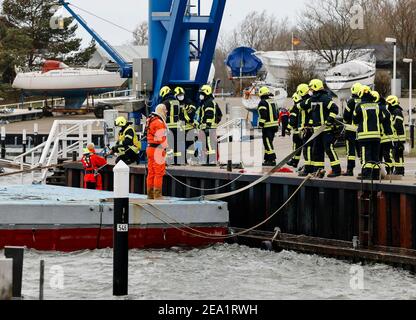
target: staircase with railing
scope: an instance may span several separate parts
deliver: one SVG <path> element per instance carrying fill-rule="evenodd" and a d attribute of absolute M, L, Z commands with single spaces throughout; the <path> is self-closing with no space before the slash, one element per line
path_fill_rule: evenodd
<path fill-rule="evenodd" d="M 63 159 L 67 158 L 73 151 L 77 151 L 78 155 L 82 155 L 84 146 L 92 141 L 92 137 L 94 126 L 101 131 L 104 126 L 104 120 L 55 120 L 52 127 L 47 140 L 41 144 L 14 158 L 14 163 L 20 165 L 22 170 L 26 164 L 23 159 L 28 158 L 30 159 L 30 168 L 40 167 L 44 168 L 52 165 L 56 165 Z M 42 169 L 41 174 L 40 183 L 46 183 L 48 173 L 48 169 Z M 36 155 L 41 151 L 41 155 L 38 161 Z M 32 170 L 32 179 L 34 182 L 34 173 Z"/>

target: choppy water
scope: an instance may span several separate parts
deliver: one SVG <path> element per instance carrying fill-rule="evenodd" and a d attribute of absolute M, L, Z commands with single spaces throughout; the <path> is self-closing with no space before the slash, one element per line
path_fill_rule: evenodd
<path fill-rule="evenodd" d="M 352 277 L 351 268 L 361 267 L 359 265 L 313 255 L 308 255 L 285 251 L 279 253 L 264 251 L 237 245 L 217 245 L 204 249 L 182 250 L 131 250 L 129 256 L 129 299 L 262 299 L 266 300 L 289 299 L 416 299 L 416 276 L 406 271 L 379 264 L 363 266 L 364 278 L 364 290 L 353 290 L 350 285 Z M 39 266 L 41 258 L 45 260 L 45 299 L 112 299 L 112 249 L 85 251 L 68 254 L 30 251 L 25 252 L 23 289 L 23 293 L 26 299 L 37 299 L 39 284 Z"/>
<path fill-rule="evenodd" d="M 406 271 L 379 264 L 362 266 L 338 260 L 286 251 L 278 253 L 236 245 L 218 245 L 203 249 L 183 250 L 131 250 L 129 256 L 129 299 L 214 299 L 262 299 L 266 300 L 289 299 L 416 299 L 416 276 Z M 85 251 L 67 254 L 29 250 L 25 252 L 23 284 L 23 294 L 26 299 L 37 299 L 39 290 L 39 267 L 41 259 L 45 260 L 45 299 L 112 299 L 112 249 Z M 20 184 L 20 176 L 0 177 L 0 185 Z M 363 272 L 363 289 L 352 288 L 351 284 L 358 284 L 355 280 Z M 31 175 L 24 175 L 24 183 L 28 184 L 32 182 Z"/>

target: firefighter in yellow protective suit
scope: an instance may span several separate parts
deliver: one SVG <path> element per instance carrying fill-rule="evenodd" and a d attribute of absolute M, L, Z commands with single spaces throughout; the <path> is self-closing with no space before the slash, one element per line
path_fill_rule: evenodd
<path fill-rule="evenodd" d="M 167 157 L 168 161 L 175 165 L 183 164 L 185 163 L 182 152 L 184 148 L 184 139 L 183 124 L 181 120 L 181 109 L 180 102 L 176 98 L 174 94 L 171 89 L 167 85 L 160 90 L 160 96 L 162 100 L 162 104 L 165 105 L 168 112 L 166 122 L 167 126 L 169 130 L 172 134 L 168 137 L 170 147 L 167 152 Z"/>
<path fill-rule="evenodd" d="M 138 161 L 138 154 L 141 149 L 141 143 L 131 122 L 128 122 L 126 118 L 122 116 L 115 119 L 115 126 L 120 128 L 117 144 L 111 148 L 110 154 L 117 154 L 118 156 L 115 163 L 117 163 L 121 160 L 129 165 Z"/>
<path fill-rule="evenodd" d="M 273 95 L 267 87 L 262 87 L 259 91 L 260 101 L 257 108 L 259 116 L 259 126 L 262 130 L 262 135 L 264 147 L 264 161 L 263 166 L 276 166 L 276 155 L 273 144 L 276 134 L 278 131 L 278 113 L 276 104 L 273 99 Z"/>
<path fill-rule="evenodd" d="M 206 165 L 215 165 L 217 162 L 217 141 L 216 130 L 222 118 L 222 114 L 221 110 L 215 100 L 211 86 L 207 85 L 203 85 L 199 90 L 200 96 L 200 100 L 199 117 L 200 117 L 198 125 L 199 129 L 203 130 L 205 134 L 206 140 L 206 154 L 207 158 Z"/>
<path fill-rule="evenodd" d="M 387 108 L 391 114 L 392 118 L 392 123 L 394 130 L 393 137 L 393 141 L 394 167 L 395 165 L 394 174 L 405 176 L 404 146 L 406 142 L 406 131 L 405 127 L 404 120 L 403 110 L 399 103 L 399 100 L 397 96 L 389 96 L 386 100 L 388 104 Z"/>

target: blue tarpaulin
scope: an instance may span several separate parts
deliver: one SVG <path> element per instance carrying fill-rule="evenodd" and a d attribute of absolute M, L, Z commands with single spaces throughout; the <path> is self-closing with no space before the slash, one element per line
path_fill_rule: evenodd
<path fill-rule="evenodd" d="M 230 53 L 225 61 L 225 63 L 231 70 L 232 77 L 249 76 L 256 76 L 259 70 L 262 68 L 263 64 L 261 60 L 252 53 L 257 52 L 253 48 L 245 47 L 240 47 L 235 49 Z"/>

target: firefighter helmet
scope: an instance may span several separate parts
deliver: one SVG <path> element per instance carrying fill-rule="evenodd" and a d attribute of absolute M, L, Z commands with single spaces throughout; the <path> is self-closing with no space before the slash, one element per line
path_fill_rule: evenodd
<path fill-rule="evenodd" d="M 212 87 L 208 85 L 204 85 L 200 88 L 199 92 L 207 96 L 209 96 L 213 93 L 212 88 Z"/>
<path fill-rule="evenodd" d="M 314 91 L 319 91 L 323 89 L 324 89 L 324 85 L 322 81 L 323 80 L 318 79 L 314 79 L 310 81 L 309 85 L 310 89 L 312 89 Z"/>
<path fill-rule="evenodd" d="M 115 121 L 115 126 L 119 127 L 123 127 L 127 125 L 127 121 L 125 117 L 121 116 L 119 117 L 117 117 Z"/>
<path fill-rule="evenodd" d="M 165 86 L 161 88 L 160 93 L 160 97 L 164 98 L 167 95 L 171 92 L 171 89 L 167 86 Z"/>
<path fill-rule="evenodd" d="M 259 95 L 260 97 L 268 95 L 270 95 L 270 93 L 271 93 L 269 88 L 264 86 L 265 87 L 261 87 L 259 90 Z"/>
<path fill-rule="evenodd" d="M 296 103 L 300 102 L 301 101 L 301 97 L 298 93 L 294 93 L 292 97 L 293 101 Z"/>
<path fill-rule="evenodd" d="M 185 90 L 181 87 L 176 87 L 174 91 L 176 97 L 177 96 L 178 96 L 182 94 L 183 95 L 185 95 Z"/>
<path fill-rule="evenodd" d="M 361 98 L 366 94 L 371 93 L 371 88 L 368 86 L 362 85 L 364 86 L 361 86 L 358 96 Z"/>
<path fill-rule="evenodd" d="M 398 105 L 399 104 L 399 100 L 397 96 L 392 95 L 388 97 L 387 97 L 386 101 L 387 101 L 389 105 L 394 106 Z"/>
<path fill-rule="evenodd" d="M 297 94 L 301 97 L 303 97 L 308 94 L 309 90 L 309 86 L 307 84 L 303 83 L 299 85 L 298 84 L 297 90 Z"/>
<path fill-rule="evenodd" d="M 351 90 L 351 93 L 354 95 L 358 95 L 362 86 L 362 84 L 360 83 L 356 83 L 352 86 Z"/>
<path fill-rule="evenodd" d="M 376 91 L 371 91 L 371 95 L 374 97 L 375 101 L 375 102 L 379 102 L 380 100 L 380 94 Z"/>

